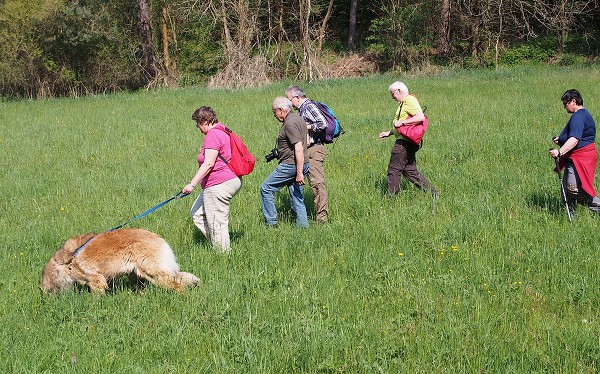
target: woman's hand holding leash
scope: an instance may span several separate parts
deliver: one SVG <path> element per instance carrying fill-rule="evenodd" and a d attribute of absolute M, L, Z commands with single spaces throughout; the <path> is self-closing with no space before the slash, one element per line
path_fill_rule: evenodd
<path fill-rule="evenodd" d="M 190 193 L 194 190 L 195 186 L 192 184 L 190 183 L 185 186 L 184 187 L 181 192 L 185 195 L 189 194 Z"/>

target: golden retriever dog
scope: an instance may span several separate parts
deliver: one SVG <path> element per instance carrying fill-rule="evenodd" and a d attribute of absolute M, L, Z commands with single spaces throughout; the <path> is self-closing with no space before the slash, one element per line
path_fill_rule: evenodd
<path fill-rule="evenodd" d="M 89 287 L 90 291 L 95 294 L 104 294 L 109 287 L 108 282 L 123 275 L 129 275 L 131 280 L 146 280 L 155 285 L 179 291 L 183 291 L 186 287 L 196 285 L 199 281 L 197 277 L 191 273 L 181 272 L 172 249 L 165 240 L 156 234 L 142 229 L 129 228 L 110 231 L 99 234 L 90 233 L 77 236 L 67 240 L 48 262 L 45 267 L 42 275 L 41 288 L 46 293 L 57 293 L 76 283 Z"/>

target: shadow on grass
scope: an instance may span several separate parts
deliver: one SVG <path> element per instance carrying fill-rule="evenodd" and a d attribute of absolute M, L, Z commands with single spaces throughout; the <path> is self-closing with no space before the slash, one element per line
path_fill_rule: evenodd
<path fill-rule="evenodd" d="M 149 284 L 149 282 L 138 277 L 133 274 L 119 276 L 114 279 L 108 280 L 108 289 L 106 290 L 104 295 L 112 295 L 126 292 L 130 292 L 138 294 L 141 294 L 145 292 Z M 70 293 L 75 294 L 91 294 L 90 288 L 86 285 L 83 285 L 75 282 L 73 285 L 63 290 L 58 294 L 53 294 L 49 295 L 56 297 Z"/>
<path fill-rule="evenodd" d="M 275 193 L 275 204 L 277 212 L 277 219 L 279 224 L 283 223 L 295 225 L 296 217 L 294 212 L 291 207 L 289 191 L 288 187 L 284 187 Z M 314 198 L 311 189 L 307 183 L 304 187 L 304 202 L 307 212 L 308 218 L 314 217 L 315 212 L 314 203 Z M 264 223 L 264 215 L 262 218 Z"/>
<path fill-rule="evenodd" d="M 202 246 L 206 248 L 211 248 L 212 244 L 194 225 L 193 230 L 193 239 L 195 243 Z M 230 231 L 230 240 L 232 244 L 237 242 L 241 240 L 245 235 L 245 231 L 239 230 L 241 231 Z"/>
<path fill-rule="evenodd" d="M 394 195 L 389 192 L 388 188 L 388 184 L 387 177 L 381 178 L 375 182 L 375 188 L 382 197 L 396 198 L 399 195 Z M 399 194 L 412 188 L 419 189 L 418 187 L 414 185 L 404 177 L 401 178 L 400 189 Z M 426 192 L 428 191 L 423 191 Z"/>
<path fill-rule="evenodd" d="M 527 205 L 539 208 L 543 210 L 547 210 L 550 214 L 555 215 L 561 215 L 566 214 L 566 209 L 559 196 L 551 196 L 546 193 L 535 192 L 529 195 L 526 200 Z"/>
<path fill-rule="evenodd" d="M 304 188 L 304 201 L 309 219 L 310 219 L 314 220 L 316 216 L 316 210 L 314 202 L 314 195 L 312 191 L 312 190 L 308 184 L 306 184 Z"/>

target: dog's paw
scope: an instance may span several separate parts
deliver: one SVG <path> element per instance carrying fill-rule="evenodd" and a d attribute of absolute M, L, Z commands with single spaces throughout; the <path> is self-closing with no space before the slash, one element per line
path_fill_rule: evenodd
<path fill-rule="evenodd" d="M 176 278 L 177 282 L 180 284 L 185 287 L 198 285 L 199 281 L 199 279 L 194 275 L 190 273 L 186 272 L 179 272 Z"/>

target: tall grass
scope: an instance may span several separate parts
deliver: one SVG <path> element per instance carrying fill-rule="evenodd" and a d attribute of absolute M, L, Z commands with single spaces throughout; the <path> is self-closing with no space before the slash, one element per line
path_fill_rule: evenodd
<path fill-rule="evenodd" d="M 566 89 L 579 88 L 590 111 L 600 121 L 599 66 L 462 71 L 432 77 L 388 76 L 305 84 L 310 97 L 327 102 L 342 121 L 346 132 L 328 151 L 326 169 L 331 211 L 330 224 L 295 230 L 284 192 L 277 197 L 282 223 L 278 230 L 263 228 L 258 187 L 275 166 L 261 159 L 273 146 L 279 124 L 269 110 L 274 97 L 283 93 L 288 84 L 238 91 L 187 89 L 71 99 L 0 103 L 0 175 L 2 182 L 0 220 L 0 372 L 121 372 L 134 373 L 261 372 L 598 372 L 600 365 L 598 219 L 580 207 L 573 223 L 568 222 L 559 200 L 559 185 L 547 150 L 568 119 L 559 99 Z M 190 115 L 200 105 L 212 106 L 222 120 L 242 136 L 260 161 L 231 205 L 232 255 L 218 255 L 196 231 L 188 215 L 194 196 L 177 200 L 131 225 L 160 233 L 173 247 L 183 269 L 199 275 L 202 286 L 181 295 L 152 287 L 139 294 L 122 281 L 105 298 L 74 290 L 57 297 L 44 297 L 39 292 L 40 269 L 66 238 L 79 233 L 110 229 L 177 193 L 193 175 L 201 139 Z M 396 106 L 386 89 L 393 80 L 402 79 L 428 109 L 431 124 L 418 158 L 419 168 L 442 193 L 438 202 L 406 183 L 398 199 L 384 196 L 387 163 L 393 140 L 377 140 L 377 133 L 388 128 Z M 315 215 L 310 188 L 305 189 L 309 214 Z"/>

